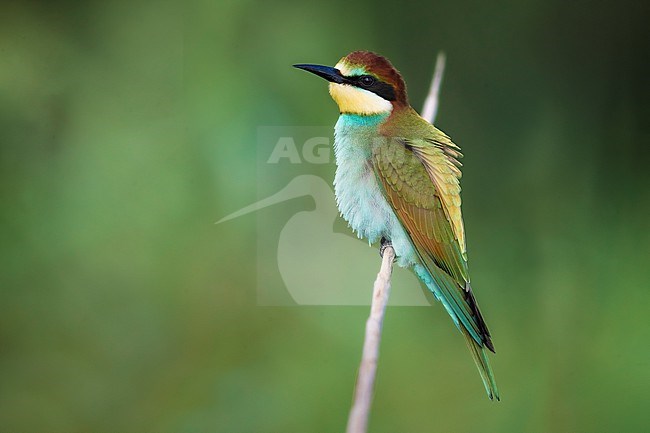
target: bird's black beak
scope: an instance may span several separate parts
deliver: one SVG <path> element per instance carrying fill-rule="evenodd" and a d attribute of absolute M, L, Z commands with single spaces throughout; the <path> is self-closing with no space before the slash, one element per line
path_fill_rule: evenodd
<path fill-rule="evenodd" d="M 344 83 L 344 77 L 338 69 L 332 67 L 326 66 L 307 64 L 295 64 L 293 66 L 299 69 L 302 69 L 315 74 L 331 82 L 336 83 Z"/>

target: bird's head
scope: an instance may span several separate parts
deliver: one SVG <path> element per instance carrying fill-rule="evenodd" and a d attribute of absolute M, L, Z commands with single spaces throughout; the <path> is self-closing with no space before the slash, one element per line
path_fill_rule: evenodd
<path fill-rule="evenodd" d="M 334 67 L 308 64 L 298 64 L 293 67 L 311 72 L 329 81 L 329 90 L 332 97 L 338 105 L 341 113 L 369 115 L 391 112 L 395 107 L 408 106 L 405 83 L 400 74 L 387 59 L 369 51 L 355 51 L 342 58 Z"/>

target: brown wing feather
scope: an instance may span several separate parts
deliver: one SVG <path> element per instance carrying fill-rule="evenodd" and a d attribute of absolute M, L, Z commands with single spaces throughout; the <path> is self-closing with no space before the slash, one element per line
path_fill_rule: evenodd
<path fill-rule="evenodd" d="M 387 143 L 375 149 L 373 159 L 375 170 L 388 200 L 412 241 L 419 256 L 459 319 L 478 341 L 493 350 L 489 332 L 480 312 L 469 283 L 462 219 L 460 212 L 460 189 L 458 185 L 458 163 L 439 146 L 405 139 L 389 139 Z"/>

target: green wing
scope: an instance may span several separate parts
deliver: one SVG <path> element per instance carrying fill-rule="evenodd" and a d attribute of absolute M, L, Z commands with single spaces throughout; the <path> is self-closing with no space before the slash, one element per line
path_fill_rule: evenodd
<path fill-rule="evenodd" d="M 481 315 L 470 287 L 460 208 L 459 164 L 454 157 L 447 153 L 442 145 L 423 140 L 399 138 L 391 138 L 384 144 L 375 148 L 373 155 L 375 172 L 384 188 L 385 195 L 412 241 L 418 255 L 441 291 L 445 301 L 449 303 L 459 322 L 463 324 L 477 342 L 492 348 L 489 332 Z M 461 155 L 454 150 L 456 156 Z"/>
<path fill-rule="evenodd" d="M 462 221 L 459 179 L 461 175 L 457 158 L 462 157 L 460 150 L 446 135 L 431 126 L 436 133 L 429 139 L 421 139 L 393 137 L 373 149 L 373 166 L 387 199 L 410 238 L 419 257 L 435 285 L 435 293 L 440 299 L 464 335 L 490 397 L 499 396 L 483 346 L 494 351 L 489 331 L 481 314 L 471 289 L 466 256 L 464 230 Z"/>

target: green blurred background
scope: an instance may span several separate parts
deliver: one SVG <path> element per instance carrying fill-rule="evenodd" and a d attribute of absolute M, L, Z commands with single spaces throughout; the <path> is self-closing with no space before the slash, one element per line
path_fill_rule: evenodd
<path fill-rule="evenodd" d="M 371 428 L 372 432 L 647 432 L 650 395 L 649 259 L 650 249 L 649 5 L 643 1 L 442 1 L 409 5 L 386 1 L 270 2 L 254 1 L 131 2 L 9 1 L 0 6 L 0 188 L 2 203 L 0 234 L 0 431 L 13 432 L 343 432 L 360 354 L 367 307 L 257 307 L 257 217 L 279 222 L 311 204 L 301 199 L 218 226 L 214 221 L 256 200 L 257 126 L 333 125 L 338 113 L 322 81 L 289 67 L 296 62 L 332 64 L 353 49 L 372 49 L 389 57 L 407 79 L 413 106 L 422 106 L 438 49 L 446 51 L 448 59 L 437 122 L 464 150 L 463 199 L 473 281 L 499 353 L 492 358 L 504 401 L 489 403 L 462 339 L 440 307 L 391 307 L 387 314 Z M 334 166 L 314 166 L 314 173 L 331 181 Z"/>

